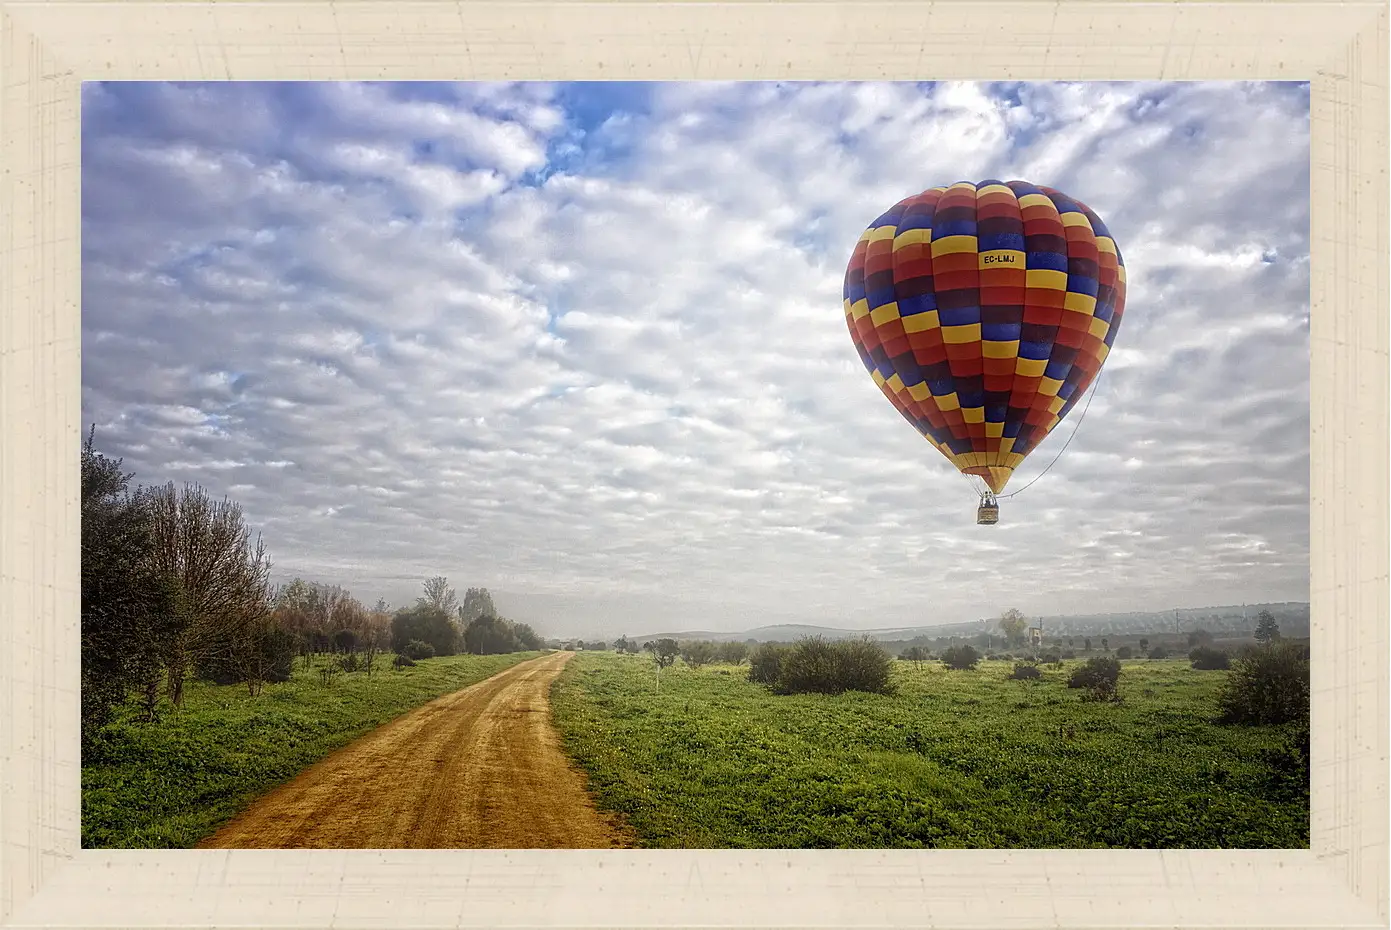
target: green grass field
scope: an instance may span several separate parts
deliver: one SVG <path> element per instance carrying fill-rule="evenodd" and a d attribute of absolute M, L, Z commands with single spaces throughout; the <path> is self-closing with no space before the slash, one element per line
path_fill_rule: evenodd
<path fill-rule="evenodd" d="M 422 661 L 416 667 L 393 671 L 390 654 L 378 657 L 378 668 L 370 678 L 361 673 L 340 675 L 331 686 L 324 686 L 316 671 L 297 667 L 292 681 L 270 686 L 258 697 L 249 696 L 245 687 L 189 683 L 181 709 L 164 708 L 161 720 L 151 724 L 140 722 L 133 708 L 126 708 L 82 767 L 82 844 L 84 848 L 161 848 L 193 846 L 261 794 L 359 736 L 417 706 L 477 682 L 541 653 L 530 652 L 501 655 L 441 657 Z"/>
<path fill-rule="evenodd" d="M 601 806 L 623 813 L 648 847 L 714 848 L 1063 847 L 1193 848 L 1308 848 L 1308 790 L 1269 766 L 1265 753 L 1286 747 L 1293 727 L 1241 728 L 1215 725 L 1216 693 L 1227 673 L 1193 671 L 1185 660 L 1122 662 L 1121 705 L 1086 703 L 1065 682 L 1076 661 L 1034 683 L 1006 680 L 1013 663 L 984 661 L 976 672 L 950 672 L 937 663 L 895 663 L 896 696 L 862 694 L 776 696 L 746 680 L 747 666 L 666 669 L 656 692 L 654 665 L 646 656 L 580 653 L 552 688 L 556 720 L 567 748 L 587 771 Z"/>

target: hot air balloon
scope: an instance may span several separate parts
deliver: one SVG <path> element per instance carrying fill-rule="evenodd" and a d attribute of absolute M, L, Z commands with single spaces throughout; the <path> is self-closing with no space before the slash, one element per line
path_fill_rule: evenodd
<path fill-rule="evenodd" d="M 1022 181 L 985 180 L 932 188 L 898 202 L 869 225 L 854 248 L 844 279 L 844 313 L 854 344 L 876 384 L 903 416 L 975 485 L 980 498 L 977 523 L 994 524 L 998 519 L 998 499 L 1019 464 L 1077 404 L 1100 371 L 1123 319 L 1126 273 L 1120 250 L 1102 220 L 1083 203 L 1056 190 Z"/>

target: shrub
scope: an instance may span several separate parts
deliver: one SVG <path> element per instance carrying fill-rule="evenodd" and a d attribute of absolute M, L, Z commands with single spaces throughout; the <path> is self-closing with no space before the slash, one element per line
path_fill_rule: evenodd
<path fill-rule="evenodd" d="M 353 652 L 349 652 L 341 656 L 338 661 L 339 666 L 344 672 L 351 673 L 359 670 L 362 663 L 357 653 Z"/>
<path fill-rule="evenodd" d="M 787 647 L 774 643 L 764 643 L 753 650 L 749 658 L 750 667 L 748 679 L 752 682 L 767 685 L 776 685 L 780 678 L 782 663 Z"/>
<path fill-rule="evenodd" d="M 402 654 L 397 654 L 393 662 L 393 668 L 397 670 L 407 667 L 413 667 L 417 664 L 413 659 L 406 655 Z"/>
<path fill-rule="evenodd" d="M 1042 677 L 1042 673 L 1037 667 L 1023 663 L 1016 663 L 1009 678 L 1015 680 L 1035 680 Z"/>
<path fill-rule="evenodd" d="M 1149 651 L 1148 658 L 1154 660 L 1160 660 L 1168 658 L 1170 654 L 1169 650 L 1161 646 L 1157 646 Z"/>
<path fill-rule="evenodd" d="M 843 689 L 871 693 L 885 693 L 889 691 L 892 659 L 882 647 L 868 638 L 859 638 L 837 642 L 834 647 L 837 682 Z"/>
<path fill-rule="evenodd" d="M 1041 656 L 1040 660 L 1042 663 L 1056 665 L 1061 664 L 1061 658 L 1059 654 L 1055 652 L 1051 652 Z"/>
<path fill-rule="evenodd" d="M 1072 650 L 1066 650 L 1061 653 L 1061 658 L 1064 660 L 1072 660 L 1076 658 L 1076 652 Z"/>
<path fill-rule="evenodd" d="M 980 659 L 979 655 L 975 649 L 967 643 L 950 647 L 942 652 L 941 660 L 946 668 L 960 670 L 974 670 Z"/>
<path fill-rule="evenodd" d="M 434 657 L 436 651 L 431 643 L 416 640 L 412 640 L 406 644 L 402 652 L 405 656 L 417 661 Z"/>
<path fill-rule="evenodd" d="M 1116 658 L 1103 656 L 1090 658 L 1083 666 L 1074 671 L 1068 682 L 1068 688 L 1084 688 L 1087 692 L 1083 700 L 1114 700 L 1117 695 L 1117 685 L 1121 670 L 1119 662 Z"/>
<path fill-rule="evenodd" d="M 718 645 L 710 641 L 689 641 L 681 644 L 681 656 L 684 662 L 692 668 L 699 668 L 716 660 L 719 650 Z"/>
<path fill-rule="evenodd" d="M 1134 653 L 1131 647 L 1127 645 L 1128 646 L 1122 646 L 1117 649 L 1115 654 L 1118 659 L 1129 659 L 1133 658 Z"/>
<path fill-rule="evenodd" d="M 1229 724 L 1254 725 L 1272 725 L 1308 719 L 1310 702 L 1310 664 L 1307 654 L 1296 644 L 1276 639 L 1246 651 L 1236 659 L 1230 675 L 1219 693 L 1220 721 Z"/>
<path fill-rule="evenodd" d="M 1226 652 L 1207 646 L 1199 646 L 1190 651 L 1191 668 L 1198 670 L 1224 670 L 1230 668 L 1230 657 Z"/>

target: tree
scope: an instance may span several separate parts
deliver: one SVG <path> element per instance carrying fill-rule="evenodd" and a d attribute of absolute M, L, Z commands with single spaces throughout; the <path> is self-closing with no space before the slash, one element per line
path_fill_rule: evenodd
<path fill-rule="evenodd" d="M 1142 637 L 1139 641 L 1138 646 L 1142 654 L 1148 651 L 1149 642 L 1148 638 L 1144 638 Z"/>
<path fill-rule="evenodd" d="M 464 650 L 469 653 L 482 655 L 499 654 L 520 651 L 520 644 L 513 628 L 506 620 L 492 615 L 483 615 L 472 620 L 465 629 L 463 635 Z"/>
<path fill-rule="evenodd" d="M 80 707 L 82 744 L 89 746 L 114 709 L 135 687 L 148 686 L 151 697 L 157 700 L 159 676 L 180 632 L 177 588 L 159 571 L 153 555 L 152 518 L 142 497 L 129 493 L 128 483 L 133 474 L 122 472 L 122 460 L 106 458 L 94 450 L 94 428 L 82 446 L 80 502 L 81 536 L 81 671 Z"/>
<path fill-rule="evenodd" d="M 775 686 L 781 677 L 782 661 L 787 651 L 787 647 L 777 643 L 765 643 L 755 647 L 750 654 L 749 680 L 754 683 Z"/>
<path fill-rule="evenodd" d="M 1107 637 L 1103 637 L 1101 640 L 1103 651 L 1109 652 L 1109 641 Z"/>
<path fill-rule="evenodd" d="M 631 640 L 624 634 L 614 641 L 613 646 L 615 651 L 621 654 L 636 650 Z"/>
<path fill-rule="evenodd" d="M 1090 638 L 1084 638 L 1084 651 L 1090 652 L 1092 649 L 1092 642 Z"/>
<path fill-rule="evenodd" d="M 681 650 L 676 640 L 668 638 L 662 638 L 653 642 L 652 647 L 653 655 L 659 669 L 666 668 L 673 665 Z"/>
<path fill-rule="evenodd" d="M 544 648 L 544 642 L 529 624 L 519 623 L 513 625 L 513 633 L 521 649 L 525 651 L 538 651 Z"/>
<path fill-rule="evenodd" d="M 745 661 L 749 653 L 749 648 L 747 644 L 741 641 L 728 641 L 719 645 L 717 653 L 718 660 L 726 664 L 739 665 Z"/>
<path fill-rule="evenodd" d="M 1273 615 L 1267 610 L 1261 610 L 1257 618 L 1258 622 L 1255 632 L 1255 639 L 1261 643 L 1270 643 L 1280 637 L 1279 627 Z"/>
<path fill-rule="evenodd" d="M 1187 642 L 1190 647 L 1212 644 L 1213 639 L 1213 635 L 1205 629 L 1199 629 L 1188 633 Z"/>
<path fill-rule="evenodd" d="M 456 594 L 453 588 L 449 586 L 447 578 L 443 576 L 433 576 L 424 582 L 424 595 L 417 600 L 418 605 L 428 606 L 449 616 L 453 616 L 457 608 Z"/>
<path fill-rule="evenodd" d="M 169 697 L 175 705 L 182 703 L 183 683 L 190 672 L 218 681 L 244 680 L 236 669 L 250 666 L 264 634 L 264 621 L 273 609 L 269 582 L 270 563 L 259 536 L 253 541 L 239 505 L 226 498 L 215 502 L 200 485 L 187 485 L 180 491 L 171 483 L 143 492 L 152 515 L 153 557 L 158 570 L 180 593 L 180 632 L 166 660 Z"/>
<path fill-rule="evenodd" d="M 471 587 L 466 590 L 463 601 L 460 607 L 460 619 L 465 625 L 481 616 L 498 616 L 490 593 L 487 588 Z"/>
<path fill-rule="evenodd" d="M 703 640 L 683 643 L 681 647 L 681 656 L 684 662 L 692 668 L 698 668 L 715 660 L 719 651 L 715 643 Z"/>
<path fill-rule="evenodd" d="M 1117 659 L 1110 657 L 1093 657 L 1083 666 L 1075 671 L 1069 679 L 1068 688 L 1084 688 L 1088 692 L 1083 698 L 1098 701 L 1118 701 L 1117 685 L 1121 672 L 1121 666 Z"/>
<path fill-rule="evenodd" d="M 402 653 L 409 642 L 418 641 L 429 644 L 436 655 L 445 656 L 454 655 L 457 651 L 459 634 L 450 615 L 426 604 L 418 603 L 414 607 L 400 610 L 392 617 L 391 634 L 391 647 L 393 652 Z"/>
<path fill-rule="evenodd" d="M 1006 637 L 1007 640 L 1011 645 L 1022 641 L 1029 622 L 1023 613 L 1015 608 L 1010 608 L 999 618 L 999 625 Z"/>

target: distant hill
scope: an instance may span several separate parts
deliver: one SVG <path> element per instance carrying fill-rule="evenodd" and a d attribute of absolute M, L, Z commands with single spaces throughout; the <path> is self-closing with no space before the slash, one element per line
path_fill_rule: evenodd
<path fill-rule="evenodd" d="M 1186 632 L 1202 628 L 1214 633 L 1236 633 L 1254 630 L 1258 613 L 1265 609 L 1275 617 L 1283 633 L 1295 637 L 1309 636 L 1310 606 L 1307 602 L 1283 602 L 1196 608 L 1183 608 L 1160 611 L 1047 616 L 1030 620 L 1035 624 L 1041 619 L 1046 636 L 1144 633 Z M 688 640 L 790 642 L 802 637 L 818 635 L 830 640 L 866 636 L 881 642 L 906 642 L 917 638 L 934 639 L 946 636 L 969 636 L 998 629 L 998 618 L 985 618 L 978 620 L 958 623 L 859 630 L 804 624 L 783 624 L 764 626 L 738 632 L 689 631 L 643 635 L 633 638 L 639 643 L 661 638 Z"/>

